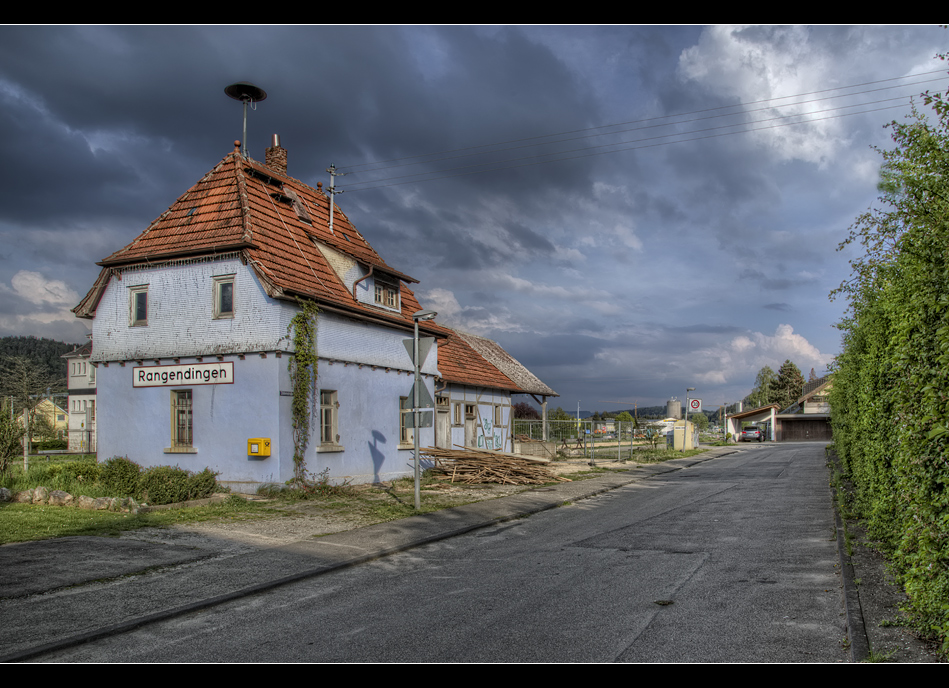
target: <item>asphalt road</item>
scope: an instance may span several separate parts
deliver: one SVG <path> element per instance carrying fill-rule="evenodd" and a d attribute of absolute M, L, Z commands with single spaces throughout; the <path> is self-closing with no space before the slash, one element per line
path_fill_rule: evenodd
<path fill-rule="evenodd" d="M 839 581 L 834 523 L 823 444 L 749 445 L 748 450 L 651 477 L 572 504 L 282 586 L 43 657 L 41 661 L 140 662 L 847 662 L 846 629 Z"/>

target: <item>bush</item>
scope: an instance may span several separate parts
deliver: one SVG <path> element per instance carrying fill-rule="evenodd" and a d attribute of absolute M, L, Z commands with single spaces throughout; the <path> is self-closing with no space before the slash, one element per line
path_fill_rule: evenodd
<path fill-rule="evenodd" d="M 101 466 L 93 459 L 84 459 L 77 461 L 63 463 L 60 472 L 62 479 L 74 484 L 90 484 L 100 481 Z"/>
<path fill-rule="evenodd" d="M 168 504 L 203 498 L 212 495 L 217 485 L 216 475 L 207 468 L 198 474 L 194 474 L 177 466 L 157 466 L 145 470 L 140 479 L 140 487 L 143 500 L 154 505 Z"/>
<path fill-rule="evenodd" d="M 139 484 L 143 468 L 126 457 L 115 456 L 108 460 L 100 468 L 99 479 L 105 488 L 116 496 L 129 496 L 136 497 L 140 496 Z"/>
<path fill-rule="evenodd" d="M 33 447 L 35 451 L 46 451 L 65 450 L 69 447 L 67 441 L 63 439 L 54 439 L 50 440 L 45 440 L 33 443 Z"/>

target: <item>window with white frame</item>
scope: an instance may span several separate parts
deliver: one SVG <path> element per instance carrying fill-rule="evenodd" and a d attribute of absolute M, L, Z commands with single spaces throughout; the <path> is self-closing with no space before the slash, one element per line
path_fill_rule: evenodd
<path fill-rule="evenodd" d="M 130 326 L 146 326 L 148 317 L 148 285 L 137 285 L 129 288 Z"/>
<path fill-rule="evenodd" d="M 320 390 L 320 440 L 322 450 L 339 448 L 338 419 L 338 411 L 339 405 L 337 391 L 331 390 Z"/>
<path fill-rule="evenodd" d="M 193 406 L 192 389 L 171 390 L 171 445 L 167 451 L 172 452 L 194 452 L 193 441 Z"/>
<path fill-rule="evenodd" d="M 400 398 L 400 446 L 410 446 L 414 448 L 414 420 L 412 415 L 413 401 L 408 397 L 404 396 Z"/>
<path fill-rule="evenodd" d="M 235 275 L 216 276 L 213 279 L 213 319 L 226 319 L 234 317 L 235 309 Z"/>
<path fill-rule="evenodd" d="M 398 282 L 394 284 L 375 277 L 375 303 L 384 307 L 399 310 L 400 308 L 400 302 L 399 297 L 400 291 Z"/>

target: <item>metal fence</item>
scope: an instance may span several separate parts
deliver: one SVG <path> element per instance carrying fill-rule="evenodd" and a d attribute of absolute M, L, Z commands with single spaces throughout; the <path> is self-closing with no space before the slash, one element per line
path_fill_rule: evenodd
<path fill-rule="evenodd" d="M 608 423 L 588 420 L 558 421 L 549 420 L 546 424 L 546 441 L 557 443 L 559 451 L 571 456 L 583 456 L 598 460 L 625 460 L 631 458 L 633 453 L 641 448 L 652 447 L 654 442 L 662 449 L 667 446 L 666 429 L 650 428 L 647 422 L 636 423 L 615 421 Z M 522 438 L 538 441 L 544 439 L 544 422 L 537 420 L 515 420 L 513 428 L 515 441 Z"/>

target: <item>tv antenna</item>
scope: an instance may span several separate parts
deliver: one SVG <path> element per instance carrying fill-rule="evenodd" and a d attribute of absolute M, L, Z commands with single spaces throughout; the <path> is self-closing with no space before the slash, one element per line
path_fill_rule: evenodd
<path fill-rule="evenodd" d="M 243 127 L 242 150 L 242 157 L 247 157 L 246 147 L 247 129 L 247 107 L 249 102 L 253 106 L 257 103 L 266 99 L 267 95 L 264 90 L 248 82 L 237 82 L 226 87 L 225 92 L 228 96 L 243 103 Z"/>

